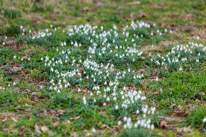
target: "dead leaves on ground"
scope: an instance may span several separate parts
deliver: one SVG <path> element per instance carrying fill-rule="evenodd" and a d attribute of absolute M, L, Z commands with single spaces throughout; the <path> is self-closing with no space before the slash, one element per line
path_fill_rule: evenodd
<path fill-rule="evenodd" d="M 4 118 L 0 121 L 5 122 L 8 120 L 11 120 L 15 122 L 15 123 L 18 122 L 18 117 L 22 115 L 18 114 L 16 114 L 12 112 L 2 112 L 4 113 L 0 113 L 0 118 Z"/>
<path fill-rule="evenodd" d="M 19 66 L 14 66 L 11 68 L 10 69 L 11 71 L 16 72 L 17 72 L 23 69 L 23 66 L 21 65 L 17 65 Z"/>
<path fill-rule="evenodd" d="M 161 121 L 160 122 L 160 127 L 162 128 L 166 128 L 167 126 L 167 121 L 163 120 Z"/>
<path fill-rule="evenodd" d="M 48 132 L 49 130 L 49 128 L 45 126 L 42 126 L 41 129 L 42 132 Z"/>
<path fill-rule="evenodd" d="M 142 3 L 139 1 L 132 1 L 134 2 L 130 2 L 129 5 L 138 5 Z"/>
<path fill-rule="evenodd" d="M 161 87 L 160 90 L 152 93 L 154 95 L 158 95 L 162 93 L 163 93 L 163 91 Z"/>

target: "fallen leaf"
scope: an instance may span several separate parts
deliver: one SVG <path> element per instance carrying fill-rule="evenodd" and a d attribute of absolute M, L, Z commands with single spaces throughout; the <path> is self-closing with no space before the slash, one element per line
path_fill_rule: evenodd
<path fill-rule="evenodd" d="M 166 72 L 169 72 L 167 63 L 164 68 Z"/>
<path fill-rule="evenodd" d="M 60 114 L 62 114 L 66 111 L 64 110 L 59 110 L 57 112 Z"/>
<path fill-rule="evenodd" d="M 160 127 L 163 128 L 165 128 L 167 125 L 167 121 L 163 120 L 160 122 Z"/>
<path fill-rule="evenodd" d="M 78 117 L 71 118 L 69 119 L 75 120 L 80 118 L 80 116 L 76 116 Z"/>
<path fill-rule="evenodd" d="M 14 122 L 18 122 L 18 121 L 15 117 L 11 117 L 11 118 Z"/>
<path fill-rule="evenodd" d="M 112 68 L 107 71 L 113 72 L 117 72 L 117 70 L 113 68 Z"/>
<path fill-rule="evenodd" d="M 11 70 L 15 72 L 22 70 L 24 68 L 22 66 L 16 67 L 18 66 L 13 66 L 13 68 Z"/>
<path fill-rule="evenodd" d="M 71 123 L 70 120 L 65 120 L 64 123 L 70 124 Z"/>
<path fill-rule="evenodd" d="M 15 113 L 9 112 L 2 112 L 4 113 L 0 113 L 0 116 L 4 116 L 13 117 L 15 116 Z"/>
<path fill-rule="evenodd" d="M 160 116 L 162 120 L 163 118 L 165 121 L 172 122 L 180 122 L 184 120 L 184 118 L 180 118 L 172 117 L 164 117 Z"/>
<path fill-rule="evenodd" d="M 153 91 L 153 95 L 159 95 L 161 93 L 158 91 L 154 92 Z"/>
<path fill-rule="evenodd" d="M 49 130 L 50 129 L 45 126 L 42 126 L 41 128 L 42 132 L 48 132 Z"/>
<path fill-rule="evenodd" d="M 21 70 L 21 76 L 24 77 L 26 75 L 25 72 Z"/>
<path fill-rule="evenodd" d="M 37 134 L 41 134 L 41 132 L 37 124 L 35 124 L 35 130 Z"/>
<path fill-rule="evenodd" d="M 27 55 L 26 55 L 21 58 L 23 59 L 27 59 Z"/>
<path fill-rule="evenodd" d="M 78 79 L 78 73 L 76 71 L 76 79 Z"/>
<path fill-rule="evenodd" d="M 138 5 L 142 3 L 139 1 L 135 1 L 133 2 L 128 3 L 132 5 Z"/>
<path fill-rule="evenodd" d="M 192 131 L 192 129 L 188 127 L 183 127 L 185 128 L 177 128 L 177 132 L 183 132 L 187 133 Z"/>
<path fill-rule="evenodd" d="M 174 114 L 179 115 L 186 115 L 185 110 L 186 112 L 186 108 L 182 109 L 180 108 L 178 108 L 174 111 L 173 112 Z"/>
<path fill-rule="evenodd" d="M 177 24 L 175 23 L 171 23 L 170 26 L 173 27 L 177 26 Z"/>
<path fill-rule="evenodd" d="M 163 91 L 161 87 L 160 90 L 152 93 L 154 94 L 152 95 L 158 95 L 162 93 L 163 93 Z"/>
<path fill-rule="evenodd" d="M 104 3 L 98 2 L 97 5 L 97 7 L 103 7 L 104 5 Z"/>
<path fill-rule="evenodd" d="M 80 74 L 83 72 L 84 68 L 80 68 L 79 71 Z"/>
<path fill-rule="evenodd" d="M 136 12 L 131 12 L 130 15 L 131 18 L 134 18 L 136 14 Z"/>
<path fill-rule="evenodd" d="M 90 8 L 86 7 L 85 7 L 80 11 L 83 12 L 87 12 L 91 10 Z"/>
<path fill-rule="evenodd" d="M 3 122 L 7 121 L 7 117 L 6 117 L 1 121 Z"/>
<path fill-rule="evenodd" d="M 172 104 L 170 107 L 170 109 L 173 109 L 176 105 L 177 104 Z"/>
<path fill-rule="evenodd" d="M 56 126 L 60 124 L 62 122 L 60 121 L 55 121 L 53 124 L 53 126 Z"/>
<path fill-rule="evenodd" d="M 139 15 L 139 17 L 146 17 L 147 16 L 144 12 L 140 12 Z"/>

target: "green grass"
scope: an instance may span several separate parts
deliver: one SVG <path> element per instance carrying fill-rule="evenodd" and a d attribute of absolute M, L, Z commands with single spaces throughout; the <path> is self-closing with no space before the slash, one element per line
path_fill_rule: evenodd
<path fill-rule="evenodd" d="M 192 53 L 189 52 L 185 53 L 176 48 L 174 54 L 169 54 L 176 45 L 186 45 L 190 42 L 206 44 L 204 35 L 206 19 L 205 17 L 206 7 L 206 2 L 202 0 L 191 1 L 187 0 L 176 1 L 172 0 L 142 0 L 138 1 L 128 0 L 103 0 L 99 1 L 95 0 L 76 1 L 70 0 L 65 1 L 41 0 L 38 2 L 21 0 L 17 1 L 5 0 L 0 0 L 0 121 L 0 136 L 105 136 L 155 136 L 159 137 L 164 136 L 205 136 L 205 129 L 206 124 L 201 121 L 205 118 L 206 81 L 205 52 L 202 47 L 188 48 L 186 49 L 192 49 Z M 155 126 L 154 130 L 138 128 L 124 129 L 124 117 L 131 118 L 131 122 L 135 123 L 139 119 L 143 118 L 143 111 L 146 104 L 150 107 L 156 107 L 156 111 L 155 115 L 147 116 Z M 144 101 L 138 101 L 129 105 L 127 109 L 121 108 L 115 110 L 115 105 L 123 103 L 122 96 L 119 92 L 125 88 L 124 95 L 129 95 L 128 87 L 137 91 L 140 90 L 144 93 L 147 99 Z M 95 72 L 90 68 L 86 68 L 83 63 L 88 58 L 98 64 L 113 64 L 115 68 L 107 70 L 103 68 L 99 69 L 104 74 L 99 74 Z M 151 25 L 156 22 L 156 26 L 149 28 L 128 29 L 130 36 L 122 35 L 124 27 L 137 20 L 143 21 Z M 86 34 L 75 29 L 75 33 L 69 36 L 69 31 L 75 24 L 78 28 L 78 25 L 88 24 L 99 27 L 94 32 L 90 32 Z M 124 55 L 128 54 L 125 49 L 116 49 L 116 45 L 127 48 L 132 46 L 136 43 L 136 47 L 139 51 L 144 50 L 141 56 L 133 56 L 130 54 L 124 58 L 117 57 L 114 53 Z M 63 77 L 56 73 L 51 71 L 51 66 L 48 65 L 48 61 L 56 62 L 62 60 L 63 64 L 58 63 L 52 68 L 61 73 L 77 70 L 83 74 L 76 74 L 71 77 Z M 103 97 L 104 89 L 110 87 L 112 90 L 106 93 L 107 97 L 113 96 L 115 85 L 111 86 L 109 85 L 116 80 L 120 83 L 116 85 L 117 95 L 117 102 L 111 100 L 107 102 L 105 107 L 106 98 Z M 60 95 L 54 88 L 55 86 L 60 87 L 59 80 L 65 80 L 70 83 L 70 87 L 61 89 Z M 181 121 L 169 121 L 165 128 L 160 126 L 164 117 L 184 119 Z M 104 26 L 104 31 L 112 34 L 107 36 L 107 42 L 103 43 L 102 39 L 95 36 L 102 34 L 101 26 Z M 167 54 L 171 60 L 179 56 L 179 60 L 187 58 L 186 62 L 170 63 L 168 60 L 165 62 L 163 58 L 168 59 Z M 37 38 L 33 38 L 39 32 L 47 32 L 46 28 L 51 35 Z M 102 50 L 103 46 L 107 45 L 111 44 L 103 55 L 99 56 Z M 96 51 L 94 55 L 88 52 L 89 48 L 93 49 L 94 42 L 96 45 Z M 100 86 L 101 95 L 97 95 L 94 86 Z M 179 130 L 185 127 L 191 127 L 189 133 Z M 116 36 L 113 27 L 115 24 L 119 30 L 115 31 L 120 35 Z M 74 47 L 75 42 L 82 45 L 82 47 Z M 125 77 L 117 79 L 118 75 L 123 75 L 125 72 Z M 87 104 L 85 105 L 82 97 L 86 97 Z M 143 74 L 141 78 L 134 79 L 134 77 Z M 157 61 L 166 63 L 158 66 Z M 162 31 L 162 35 L 157 34 L 157 30 Z M 69 54 L 65 54 L 61 52 L 72 52 Z M 136 114 L 136 110 L 140 111 L 139 115 Z M 177 111 L 184 111 L 178 115 Z M 168 30 L 173 30 L 171 35 Z M 155 32 L 153 37 L 150 32 Z M 44 60 L 49 56 L 49 61 Z M 157 76 L 160 81 L 155 81 Z M 122 125 L 117 125 L 120 120 Z M 54 86 L 50 80 L 54 80 Z M 92 133 L 94 127 L 96 132 Z M 66 45 L 61 46 L 65 41 Z M 195 39 L 199 35 L 199 40 Z M 127 72 L 129 68 L 132 72 Z M 77 92 L 80 88 L 81 92 Z"/>
<path fill-rule="evenodd" d="M 185 122 L 186 125 L 192 127 L 199 127 L 205 129 L 206 127 L 206 123 L 204 122 L 203 121 L 203 120 L 206 116 L 206 111 L 205 106 L 201 105 L 195 108 L 193 108 L 192 113 L 191 111 L 188 117 Z"/>

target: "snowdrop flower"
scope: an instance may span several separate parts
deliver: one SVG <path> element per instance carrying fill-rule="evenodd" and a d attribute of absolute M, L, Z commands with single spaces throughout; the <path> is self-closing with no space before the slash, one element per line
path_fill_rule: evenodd
<path fill-rule="evenodd" d="M 158 77 L 156 77 L 155 81 L 158 81 Z"/>
<path fill-rule="evenodd" d="M 201 38 L 198 36 L 195 38 L 198 40 Z"/>
<path fill-rule="evenodd" d="M 86 105 L 87 103 L 85 96 L 83 98 L 83 104 Z"/>
<path fill-rule="evenodd" d="M 180 66 L 179 71 L 183 71 L 183 68 L 181 67 Z"/>
<path fill-rule="evenodd" d="M 94 127 L 92 130 L 93 133 L 96 133 L 96 129 Z"/>
<path fill-rule="evenodd" d="M 124 117 L 123 120 L 126 121 L 127 121 L 127 117 Z"/>
<path fill-rule="evenodd" d="M 206 116 L 203 120 L 203 123 L 206 123 Z"/>

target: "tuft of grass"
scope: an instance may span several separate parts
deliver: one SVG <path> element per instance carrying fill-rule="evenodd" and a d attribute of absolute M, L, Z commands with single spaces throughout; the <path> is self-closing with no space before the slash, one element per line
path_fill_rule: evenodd
<path fill-rule="evenodd" d="M 149 132 L 144 129 L 128 129 L 130 130 L 126 130 L 122 132 L 119 136 L 120 137 L 151 137 L 151 132 Z"/>
<path fill-rule="evenodd" d="M 189 115 L 185 122 L 186 127 L 187 126 L 194 127 L 206 128 L 206 122 L 203 122 L 203 119 L 206 118 L 206 107 L 203 105 L 201 105 L 197 107 L 192 110 L 192 111 Z"/>
<path fill-rule="evenodd" d="M 3 15 L 8 18 L 13 19 L 14 19 L 21 16 L 21 12 L 19 10 L 11 9 L 4 8 L 3 10 L 2 8 Z"/>

